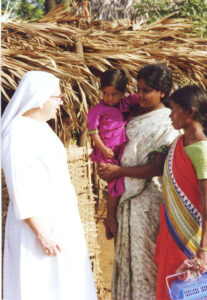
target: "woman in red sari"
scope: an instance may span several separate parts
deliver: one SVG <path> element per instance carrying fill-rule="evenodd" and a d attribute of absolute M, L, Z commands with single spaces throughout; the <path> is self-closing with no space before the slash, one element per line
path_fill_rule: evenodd
<path fill-rule="evenodd" d="M 170 116 L 175 129 L 184 129 L 184 134 L 176 139 L 173 143 L 168 153 L 165 163 L 163 179 L 163 186 L 165 197 L 165 204 L 161 207 L 160 222 L 160 231 L 158 236 L 155 254 L 155 260 L 158 266 L 158 272 L 156 300 L 165 300 L 169 299 L 166 283 L 166 276 L 177 273 L 177 269 L 182 270 L 180 267 L 186 259 L 191 260 L 197 256 L 200 266 L 200 273 L 207 269 L 207 135 L 207 97 L 206 93 L 196 86 L 189 85 L 174 92 L 170 98 L 170 103 L 172 111 Z"/>

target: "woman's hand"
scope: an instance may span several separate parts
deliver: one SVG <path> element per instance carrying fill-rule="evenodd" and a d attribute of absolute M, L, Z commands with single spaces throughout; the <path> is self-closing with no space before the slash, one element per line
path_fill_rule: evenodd
<path fill-rule="evenodd" d="M 196 256 L 200 259 L 201 265 L 201 272 L 207 271 L 207 252 L 205 251 L 200 250 L 202 249 L 198 249 L 196 253 Z"/>
<path fill-rule="evenodd" d="M 112 164 L 107 164 L 99 163 L 98 166 L 98 174 L 100 177 L 108 182 L 112 181 L 112 180 L 120 177 L 119 171 L 120 169 L 120 167 L 116 165 Z"/>
<path fill-rule="evenodd" d="M 55 236 L 51 231 L 47 224 L 46 223 L 42 218 L 34 216 L 35 217 L 28 218 L 24 220 L 30 228 L 34 233 L 44 252 L 46 254 L 50 256 L 56 256 L 61 250 L 61 249 L 60 245 Z"/>
<path fill-rule="evenodd" d="M 61 248 L 54 235 L 50 232 L 42 232 L 37 235 L 37 239 L 39 242 L 45 254 L 49 255 L 50 256 L 56 256 L 61 250 Z"/>
<path fill-rule="evenodd" d="M 162 153 L 156 153 L 155 159 L 153 162 L 142 165 L 127 167 L 118 166 L 110 163 L 111 164 L 105 164 L 105 165 L 100 163 L 98 167 L 98 173 L 101 178 L 109 182 L 115 179 L 123 176 L 127 177 L 136 178 L 144 178 L 157 176 L 161 176 L 163 173 L 163 165 L 164 161 Z"/>
<path fill-rule="evenodd" d="M 189 260 L 185 260 L 177 269 L 175 272 L 175 273 L 180 275 L 178 275 L 178 279 L 181 281 L 184 281 L 190 278 L 191 278 L 191 273 L 189 269 L 190 269 Z"/>
<path fill-rule="evenodd" d="M 201 273 L 205 272 L 207 270 L 207 266 L 205 262 L 201 258 L 197 256 L 190 260 L 185 260 L 179 267 L 176 271 L 177 272 L 174 272 L 179 274 L 178 277 L 179 280 L 184 281 L 188 279 L 195 279 L 199 277 Z"/>

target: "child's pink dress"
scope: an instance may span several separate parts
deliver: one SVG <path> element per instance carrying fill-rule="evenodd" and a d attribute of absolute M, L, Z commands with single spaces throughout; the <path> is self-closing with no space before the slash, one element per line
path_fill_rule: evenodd
<path fill-rule="evenodd" d="M 125 126 L 126 124 L 132 116 L 132 107 L 139 103 L 138 98 L 136 94 L 132 94 L 125 98 L 122 98 L 119 104 L 115 107 L 107 106 L 102 100 L 92 108 L 88 112 L 87 118 L 89 134 L 98 133 L 100 137 L 104 144 L 114 152 L 114 158 L 105 158 L 99 148 L 95 145 L 91 156 L 92 162 L 112 163 L 116 165 L 119 165 L 120 160 L 125 148 L 125 144 L 127 140 L 127 137 L 125 131 Z M 110 195 L 114 197 L 118 197 L 123 194 L 124 190 L 124 177 L 121 177 L 108 183 L 108 190 Z"/>

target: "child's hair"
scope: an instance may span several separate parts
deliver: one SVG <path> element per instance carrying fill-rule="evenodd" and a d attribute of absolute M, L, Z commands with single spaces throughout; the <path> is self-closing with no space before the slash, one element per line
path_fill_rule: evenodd
<path fill-rule="evenodd" d="M 101 77 L 100 86 L 101 90 L 106 87 L 108 86 L 112 86 L 112 85 L 118 90 L 123 93 L 125 92 L 126 86 L 128 82 L 128 78 L 124 70 L 122 69 L 110 69 L 102 73 Z"/>
<path fill-rule="evenodd" d="M 154 63 L 152 64 L 148 64 L 138 71 L 137 80 L 142 79 L 146 82 L 147 85 L 154 89 L 158 91 L 161 91 L 165 93 L 165 95 L 162 99 L 162 101 L 165 101 L 168 97 L 172 88 L 172 74 L 170 70 L 165 64 L 159 63 Z"/>
<path fill-rule="evenodd" d="M 187 110 L 191 107 L 194 107 L 195 111 L 195 119 L 201 123 L 204 129 L 204 132 L 206 136 L 207 134 L 207 94 L 202 89 L 195 85 L 188 85 L 184 87 L 179 89 L 172 93 L 171 97 L 170 95 L 170 100 L 171 100 L 182 107 L 184 109 L 182 110 Z"/>

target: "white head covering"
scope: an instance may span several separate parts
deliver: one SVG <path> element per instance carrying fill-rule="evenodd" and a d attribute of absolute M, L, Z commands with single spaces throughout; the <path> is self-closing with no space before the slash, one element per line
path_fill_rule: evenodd
<path fill-rule="evenodd" d="M 2 119 L 1 125 L 2 135 L 2 140 L 7 130 L 8 130 L 15 119 L 23 114 L 27 111 L 33 108 L 40 107 L 48 100 L 59 87 L 59 79 L 54 76 L 53 74 L 41 71 L 29 71 L 24 75 L 17 88 L 15 92 L 7 106 L 3 114 Z"/>

